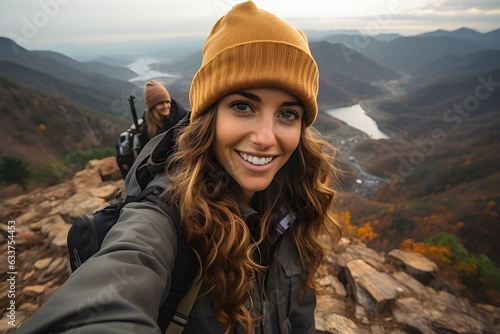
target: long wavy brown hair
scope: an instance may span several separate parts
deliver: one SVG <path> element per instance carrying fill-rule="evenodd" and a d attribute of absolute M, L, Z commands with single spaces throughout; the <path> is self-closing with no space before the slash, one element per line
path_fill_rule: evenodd
<path fill-rule="evenodd" d="M 148 131 L 148 135 L 149 139 L 151 139 L 155 136 L 157 135 L 158 129 L 162 127 L 163 123 L 163 118 L 165 118 L 153 109 L 156 107 L 154 107 L 147 110 L 145 118 L 146 118 L 146 122 Z"/>
<path fill-rule="evenodd" d="M 216 107 L 212 107 L 182 130 L 178 139 L 177 150 L 167 167 L 167 174 L 172 178 L 172 186 L 164 193 L 178 203 L 185 237 L 188 244 L 198 256 L 202 270 L 203 283 L 207 294 L 213 295 L 213 306 L 216 318 L 226 326 L 226 334 L 239 325 L 247 333 L 252 333 L 254 319 L 244 304 L 250 297 L 254 288 L 255 276 L 264 274 L 268 263 L 262 262 L 259 256 L 277 223 L 277 212 L 284 207 L 295 214 L 297 218 L 292 225 L 291 232 L 299 253 L 301 264 L 306 275 L 302 291 L 308 287 L 317 290 L 315 276 L 326 247 L 323 240 L 325 234 L 337 241 L 341 231 L 332 214 L 334 192 L 332 186 L 337 174 L 333 162 L 332 147 L 312 134 L 310 129 L 302 125 L 302 134 L 298 147 L 289 160 L 277 174 L 268 189 L 254 194 L 253 206 L 260 215 L 259 228 L 256 234 L 244 220 L 239 208 L 244 201 L 243 190 L 223 169 L 216 159 L 212 146 L 215 136 Z"/>

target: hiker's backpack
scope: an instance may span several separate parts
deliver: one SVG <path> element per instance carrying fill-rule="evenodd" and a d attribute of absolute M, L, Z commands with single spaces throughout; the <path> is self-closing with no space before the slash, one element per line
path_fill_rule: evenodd
<path fill-rule="evenodd" d="M 116 155 L 116 160 L 123 178 L 125 178 L 127 174 L 131 168 L 140 151 L 144 145 L 143 141 L 145 140 L 140 137 L 141 134 L 140 131 L 141 126 L 144 122 L 144 118 L 138 118 L 139 131 L 135 131 L 135 124 L 133 124 L 125 131 L 120 134 L 118 141 L 115 147 Z"/>
<path fill-rule="evenodd" d="M 198 271 L 199 265 L 195 254 L 186 244 L 180 228 L 180 219 L 177 208 L 172 203 L 159 199 L 164 189 L 160 187 L 146 187 L 156 174 L 163 171 L 168 157 L 174 148 L 175 134 L 177 129 L 189 124 L 189 114 L 181 122 L 148 143 L 139 156 L 136 161 L 137 166 L 134 166 L 134 175 L 130 175 L 141 187 L 142 191 L 136 196 L 127 196 L 124 201 L 119 201 L 106 207 L 96 210 L 91 214 L 78 217 L 69 230 L 67 240 L 71 267 L 72 271 L 78 270 L 81 265 L 99 250 L 106 235 L 119 218 L 122 209 L 127 203 L 147 200 L 156 204 L 171 217 L 176 227 L 178 238 L 177 254 L 173 270 L 171 274 L 171 287 L 167 298 L 160 308 L 159 315 L 157 322 L 163 334 L 172 321 L 184 327 L 187 322 L 187 315 L 176 313 L 178 305 L 191 286 Z M 155 160 L 154 169 L 147 164 Z M 158 144 L 156 151 L 151 149 Z"/>

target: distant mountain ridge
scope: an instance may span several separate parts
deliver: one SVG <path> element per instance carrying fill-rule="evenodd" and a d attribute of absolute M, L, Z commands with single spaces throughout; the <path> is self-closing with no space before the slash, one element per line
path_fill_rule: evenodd
<path fill-rule="evenodd" d="M 420 37 L 449 37 L 462 39 L 472 41 L 479 44 L 485 48 L 493 48 L 500 49 L 500 28 L 486 33 L 481 33 L 475 30 L 464 27 L 453 31 L 440 30 L 424 33 L 417 36 Z"/>
<path fill-rule="evenodd" d="M 108 114 L 115 112 L 119 104 L 127 103 L 126 98 L 132 93 L 143 90 L 125 79 L 136 76 L 134 72 L 125 67 L 115 66 L 95 62 L 81 63 L 61 54 L 49 51 L 28 51 L 9 39 L 0 37 L 0 63 L 4 71 L 0 73 L 29 86 L 36 88 L 51 94 L 59 94 L 94 109 Z M 136 108 L 141 112 L 146 108 L 142 99 L 138 99 Z M 37 80 L 29 80 L 32 74 Z"/>
<path fill-rule="evenodd" d="M 312 42 L 310 45 L 311 51 L 318 65 L 320 74 L 320 88 L 318 96 L 318 103 L 321 105 L 351 105 L 362 99 L 386 93 L 376 82 L 394 80 L 402 77 L 398 72 L 377 63 L 355 50 L 346 47 L 341 43 L 334 44 L 324 41 L 320 42 Z"/>
<path fill-rule="evenodd" d="M 404 72 L 407 74 L 414 74 L 422 66 L 429 62 L 445 56 L 454 55 L 464 55 L 482 51 L 484 48 L 475 42 L 448 37 L 403 37 L 387 42 L 383 42 L 371 43 L 361 50 L 365 55 L 384 65 Z"/>
<path fill-rule="evenodd" d="M 33 51 L 34 53 L 39 54 L 43 56 L 50 57 L 57 61 L 70 66 L 83 72 L 91 72 L 108 76 L 117 79 L 126 81 L 133 78 L 138 74 L 125 67 L 121 67 L 112 65 L 102 62 L 97 61 L 81 62 L 76 61 L 73 59 L 62 54 L 51 51 Z"/>
<path fill-rule="evenodd" d="M 66 80 L 55 77 L 49 74 L 8 61 L 0 61 L 0 74 L 8 77 L 24 85 L 35 88 L 50 94 L 62 96 L 89 108 L 108 114 L 113 114 L 112 102 L 116 97 L 115 95 L 97 88 L 75 83 L 71 83 Z"/>
<path fill-rule="evenodd" d="M 0 38 L 0 61 L 8 61 L 43 72 L 55 77 L 66 80 L 73 83 L 80 84 L 92 87 L 98 88 L 103 91 L 118 97 L 133 90 L 134 85 L 124 80 L 120 80 L 104 75 L 76 68 L 67 64 L 76 64 L 68 60 L 64 63 L 53 58 L 57 58 L 54 53 L 50 53 L 51 57 L 46 55 L 49 53 L 29 51 L 16 44 L 12 40 L 5 38 Z M 67 57 L 60 55 L 59 58 L 67 60 Z"/>
<path fill-rule="evenodd" d="M 415 79 L 421 81 L 438 76 L 446 78 L 458 77 L 473 74 L 481 73 L 495 70 L 500 68 L 500 49 L 487 49 L 472 54 L 462 55 L 450 55 L 437 59 L 422 66 L 422 67 L 415 71 Z"/>
<path fill-rule="evenodd" d="M 417 74 L 429 63 L 436 61 L 441 58 L 452 57 L 471 54 L 491 49 L 500 49 L 500 29 L 495 30 L 488 33 L 482 33 L 464 28 L 455 31 L 445 31 L 441 30 L 413 36 L 402 36 L 398 35 L 390 36 L 373 36 L 361 34 L 351 34 L 341 33 L 322 36 L 322 39 L 334 44 L 337 43 L 343 43 L 349 48 L 355 49 L 381 64 L 410 75 Z"/>
<path fill-rule="evenodd" d="M 0 132 L 1 153 L 15 155 L 23 158 L 32 168 L 36 169 L 49 164 L 57 160 L 63 160 L 67 153 L 74 152 L 81 150 L 102 149 L 114 146 L 120 132 L 128 126 L 130 122 L 110 115 L 106 116 L 91 109 L 82 106 L 61 96 L 52 95 L 24 85 L 4 76 L 0 75 L 0 123 L 4 130 Z"/>

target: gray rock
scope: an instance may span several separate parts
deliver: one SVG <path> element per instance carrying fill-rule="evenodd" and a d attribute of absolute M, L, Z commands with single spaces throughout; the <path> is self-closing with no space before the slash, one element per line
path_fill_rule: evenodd
<path fill-rule="evenodd" d="M 97 168 L 89 168 L 80 171 L 76 173 L 73 179 L 73 184 L 75 189 L 77 193 L 81 192 L 85 192 L 91 189 L 101 185 L 103 181 Z"/>
<path fill-rule="evenodd" d="M 336 276 L 331 275 L 325 276 L 319 280 L 319 284 L 325 289 L 319 292 L 325 294 L 331 294 L 336 296 L 342 298 L 346 297 L 347 293 L 344 286 L 339 280 Z"/>
<path fill-rule="evenodd" d="M 326 295 L 318 295 L 317 298 L 317 305 L 315 311 L 317 313 L 322 313 L 329 314 L 334 313 L 347 316 L 348 314 L 346 308 L 345 303 L 343 299 L 338 299 L 332 296 Z"/>
<path fill-rule="evenodd" d="M 466 314 L 462 313 L 450 308 L 435 308 L 432 304 L 432 299 L 425 304 L 412 297 L 398 299 L 394 305 L 393 313 L 394 318 L 401 324 L 425 334 L 428 333 L 443 333 L 476 334 L 485 333 L 485 326 L 481 323 Z"/>
<path fill-rule="evenodd" d="M 430 313 L 418 300 L 412 297 L 398 299 L 395 303 L 392 313 L 396 321 L 406 326 L 423 334 L 435 334 L 429 323 Z"/>
<path fill-rule="evenodd" d="M 355 260 L 347 263 L 347 277 L 349 286 L 358 304 L 362 305 L 369 313 L 376 315 L 383 311 L 399 294 L 404 291 L 403 287 L 395 280 L 387 274 L 379 272 L 374 268 L 362 260 Z"/>
<path fill-rule="evenodd" d="M 93 160 L 89 161 L 86 167 L 88 169 L 95 168 L 99 170 L 99 173 L 103 181 L 116 180 L 123 180 L 122 176 L 116 161 L 116 157 L 110 157 L 97 160 Z"/>
<path fill-rule="evenodd" d="M 72 182 L 65 182 L 48 188 L 44 191 L 42 196 L 45 200 L 54 201 L 60 199 L 66 199 L 68 198 L 75 193 L 75 190 L 73 185 Z"/>
<path fill-rule="evenodd" d="M 369 264 L 373 267 L 380 271 L 385 271 L 384 263 L 386 258 L 372 249 L 368 248 L 363 244 L 351 244 L 346 247 L 344 252 L 338 256 L 338 261 L 340 266 L 344 267 L 350 262 L 354 260 L 361 259 L 365 262 Z"/>
<path fill-rule="evenodd" d="M 64 202 L 59 205 L 56 209 L 65 220 L 67 222 L 71 224 L 78 217 L 85 214 L 91 214 L 94 210 L 108 205 L 108 203 L 103 199 L 90 196 L 88 192 L 80 192 L 72 196 Z"/>
<path fill-rule="evenodd" d="M 118 190 L 117 186 L 113 184 L 106 184 L 106 185 L 92 189 L 89 191 L 91 196 L 101 198 L 107 201 L 111 200 L 114 197 Z"/>
<path fill-rule="evenodd" d="M 435 312 L 431 312 L 431 316 L 430 320 L 432 323 L 432 327 L 435 328 L 438 333 L 443 332 L 453 332 L 461 334 L 480 334 L 485 332 L 485 326 L 481 323 L 466 314 L 462 314 L 453 312 Z"/>
<path fill-rule="evenodd" d="M 322 315 L 315 314 L 316 326 L 316 330 L 320 331 L 324 333 L 341 334 L 365 334 L 366 332 L 357 326 L 355 322 L 343 316 L 336 314 L 320 314 Z"/>
<path fill-rule="evenodd" d="M 370 325 L 370 322 L 366 314 L 366 312 L 364 308 L 360 305 L 357 305 L 355 309 L 355 315 L 356 319 L 360 321 L 361 323 L 366 325 Z"/>
<path fill-rule="evenodd" d="M 416 278 L 421 282 L 427 285 L 431 280 L 435 278 L 438 268 L 436 264 L 428 259 L 424 256 L 420 254 L 414 252 L 404 251 L 396 249 L 387 254 L 388 261 L 393 264 L 397 267 L 400 268 Z"/>
<path fill-rule="evenodd" d="M 400 271 L 393 273 L 393 277 L 410 290 L 417 295 L 422 298 L 426 298 L 426 299 L 430 298 L 430 294 L 426 287 L 413 277 L 410 275 L 404 272 Z"/>
<path fill-rule="evenodd" d="M 41 220 L 36 223 L 30 225 L 31 228 L 35 230 L 39 230 L 46 235 L 53 245 L 60 247 L 67 247 L 67 234 L 71 225 L 67 224 L 61 215 L 57 214 L 52 216 L 47 217 Z"/>

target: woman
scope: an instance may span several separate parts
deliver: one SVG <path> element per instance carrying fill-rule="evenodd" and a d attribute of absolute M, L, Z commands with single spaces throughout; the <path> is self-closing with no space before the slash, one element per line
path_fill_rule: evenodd
<path fill-rule="evenodd" d="M 169 92 L 163 85 L 151 80 L 146 83 L 144 90 L 144 97 L 147 109 L 144 115 L 138 119 L 139 131 L 140 135 L 139 142 L 135 142 L 135 123 L 126 131 L 121 134 L 116 147 L 116 160 L 124 179 L 125 179 L 137 157 L 137 156 L 147 143 L 151 139 L 157 135 L 166 131 L 176 124 L 187 115 L 187 112 L 180 103 L 171 98 Z"/>
<path fill-rule="evenodd" d="M 314 333 L 315 279 L 325 246 L 322 238 L 326 235 L 338 240 L 340 231 L 332 216 L 333 191 L 331 187 L 335 174 L 330 157 L 324 150 L 329 146 L 313 134 L 310 127 L 317 114 L 318 71 L 303 33 L 277 17 L 258 8 L 250 1 L 236 6 L 217 22 L 204 45 L 202 65 L 193 80 L 190 92 L 192 108 L 191 123 L 179 134 L 176 153 L 172 156 L 165 175 L 158 175 L 151 183 L 168 187 L 163 196 L 178 205 L 184 237 L 200 261 L 202 288 L 190 314 L 184 333 Z M 100 251 L 80 267 L 40 310 L 26 324 L 24 334 L 35 328 L 41 332 L 56 332 L 71 328 L 80 333 L 160 333 L 156 324 L 159 305 L 169 290 L 177 243 L 177 237 L 172 219 L 151 202 L 129 203 L 123 210 L 119 221 L 108 234 Z M 134 195 L 139 191 L 133 184 L 126 184 L 127 193 Z"/>
<path fill-rule="evenodd" d="M 167 89 L 161 84 L 151 80 L 146 83 L 144 90 L 144 97 L 147 109 L 145 114 L 142 118 L 146 120 L 140 125 L 141 137 L 146 139 L 145 142 L 157 135 L 168 130 L 187 114 L 186 110 L 177 102 L 172 99 Z"/>

